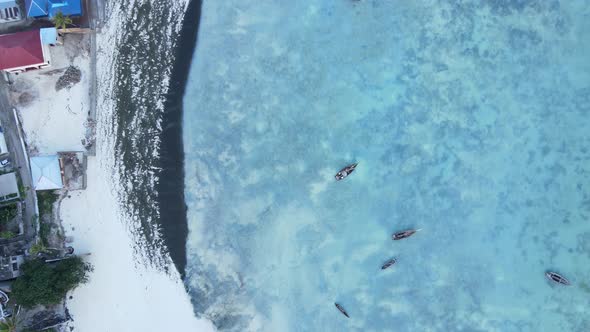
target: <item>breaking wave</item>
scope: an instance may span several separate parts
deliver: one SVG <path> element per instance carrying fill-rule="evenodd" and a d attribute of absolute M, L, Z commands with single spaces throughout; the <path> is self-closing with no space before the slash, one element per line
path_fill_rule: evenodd
<path fill-rule="evenodd" d="M 123 0 L 114 2 L 107 2 L 106 15 L 106 25 L 99 29 L 97 36 L 97 50 L 98 54 L 97 73 L 98 90 L 97 113 L 101 120 L 96 131 L 105 138 L 103 145 L 96 147 L 103 150 L 103 155 L 112 155 L 112 158 L 103 161 L 109 169 L 113 169 L 113 184 L 125 215 L 126 225 L 135 238 L 136 256 L 144 263 L 165 269 L 170 262 L 160 231 L 158 193 L 155 189 L 160 171 L 159 161 L 164 105 L 175 58 L 174 53 L 188 0 L 162 1 L 157 0 L 147 1 Z"/>

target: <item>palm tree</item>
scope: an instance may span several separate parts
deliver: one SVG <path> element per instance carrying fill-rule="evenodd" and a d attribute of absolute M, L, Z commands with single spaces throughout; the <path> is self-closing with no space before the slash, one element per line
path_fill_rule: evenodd
<path fill-rule="evenodd" d="M 68 25 L 72 24 L 72 19 L 68 16 L 64 16 L 62 12 L 60 10 L 52 19 L 53 23 L 54 23 L 56 28 L 59 29 L 66 29 Z"/>
<path fill-rule="evenodd" d="M 38 243 L 33 244 L 29 250 L 29 253 L 32 255 L 37 255 L 37 254 L 46 252 L 49 248 L 46 247 L 42 242 L 43 241 L 36 242 Z"/>
<path fill-rule="evenodd" d="M 14 308 L 15 310 L 13 316 L 0 320 L 0 332 L 16 332 L 18 327 L 19 327 L 20 321 L 19 317 L 18 317 L 20 312 L 20 308 L 18 305 Z"/>
<path fill-rule="evenodd" d="M 7 318 L 0 322 L 0 332 L 15 332 L 17 328 L 17 320 L 16 316 L 12 316 L 14 317 Z"/>

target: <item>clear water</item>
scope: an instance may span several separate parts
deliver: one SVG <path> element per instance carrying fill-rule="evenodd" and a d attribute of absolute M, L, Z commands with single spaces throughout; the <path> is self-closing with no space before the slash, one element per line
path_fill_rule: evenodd
<path fill-rule="evenodd" d="M 198 313 L 212 318 L 223 331 L 590 331 L 590 36 L 590 8 L 585 1 L 432 1 L 336 0 L 285 1 L 205 0 L 199 39 L 185 99 L 184 135 L 186 156 L 186 192 L 189 220 L 187 283 Z M 546 270 L 556 270 L 572 280 L 570 288 L 552 285 L 543 277 Z M 342 182 L 335 182 L 333 176 L 340 168 L 353 161 L 360 162 L 356 172 Z M 412 227 L 424 229 L 405 241 L 390 241 L 391 232 Z M 399 262 L 387 271 L 380 271 L 380 265 L 392 256 Z M 333 302 L 340 302 L 352 316 L 348 320 L 335 309 Z"/>

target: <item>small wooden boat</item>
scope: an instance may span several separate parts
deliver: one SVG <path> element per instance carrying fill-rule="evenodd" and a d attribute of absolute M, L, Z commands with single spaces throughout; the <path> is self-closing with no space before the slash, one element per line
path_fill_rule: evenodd
<path fill-rule="evenodd" d="M 422 229 L 417 229 L 415 230 L 406 230 L 399 232 L 393 234 L 392 237 L 393 240 L 400 240 L 411 236 L 415 233 L 421 230 Z"/>
<path fill-rule="evenodd" d="M 384 270 L 390 267 L 396 263 L 396 259 L 394 258 L 392 258 L 386 262 L 382 265 L 381 269 Z"/>
<path fill-rule="evenodd" d="M 348 318 L 350 318 L 350 317 L 346 311 L 340 304 L 336 303 L 334 303 L 337 309 L 344 315 Z"/>
<path fill-rule="evenodd" d="M 335 175 L 335 178 L 338 182 L 339 181 L 345 178 L 353 172 L 358 164 L 359 163 L 354 163 L 347 166 L 342 169 Z"/>
<path fill-rule="evenodd" d="M 554 282 L 565 285 L 570 285 L 570 283 L 566 278 L 555 272 L 547 271 L 545 274 L 547 278 Z"/>

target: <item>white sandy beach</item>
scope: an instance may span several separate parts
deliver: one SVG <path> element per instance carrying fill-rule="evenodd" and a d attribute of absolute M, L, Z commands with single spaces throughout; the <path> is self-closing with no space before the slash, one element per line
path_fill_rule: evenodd
<path fill-rule="evenodd" d="M 123 219 L 117 194 L 116 172 L 113 166 L 112 137 L 97 136 L 97 156 L 88 158 L 87 189 L 82 191 L 71 191 L 61 204 L 60 215 L 69 245 L 73 246 L 78 254 L 87 254 L 84 258 L 95 267 L 88 282 L 73 291 L 67 305 L 73 320 L 67 325 L 81 332 L 107 331 L 215 331 L 209 321 L 197 319 L 178 273 L 169 258 L 169 273 L 142 265 L 133 250 L 136 238 L 131 233 L 131 223 Z M 23 104 L 15 103 L 23 122 L 26 137 L 32 154 L 53 154 L 59 151 L 84 150 L 81 140 L 85 137 L 87 117 L 90 105 L 89 91 L 90 61 L 88 50 L 75 51 L 77 44 L 52 48 L 53 64 L 50 68 L 21 75 L 15 78 L 15 87 L 18 92 L 12 94 L 17 101 L 21 91 L 31 92 L 32 99 Z M 54 70 L 65 69 L 70 65 L 78 67 L 82 73 L 81 81 L 69 89 L 55 91 L 55 81 L 64 73 Z M 99 130 L 109 125 L 112 112 L 108 104 L 103 104 L 97 119 Z"/>
<path fill-rule="evenodd" d="M 99 157 L 89 159 L 88 168 L 88 190 L 72 192 L 71 196 L 62 202 L 61 214 L 66 234 L 73 237 L 73 245 L 79 253 L 86 252 L 91 253 L 87 260 L 93 264 L 95 268 L 89 283 L 80 287 L 74 291 L 67 305 L 74 320 L 73 325 L 77 331 L 209 331 L 213 329 L 209 323 L 195 318 L 191 304 L 178 275 L 172 266 L 173 275 L 169 276 L 159 271 L 135 264 L 130 236 L 120 220 L 116 201 L 111 192 L 110 175 L 98 162 Z"/>

